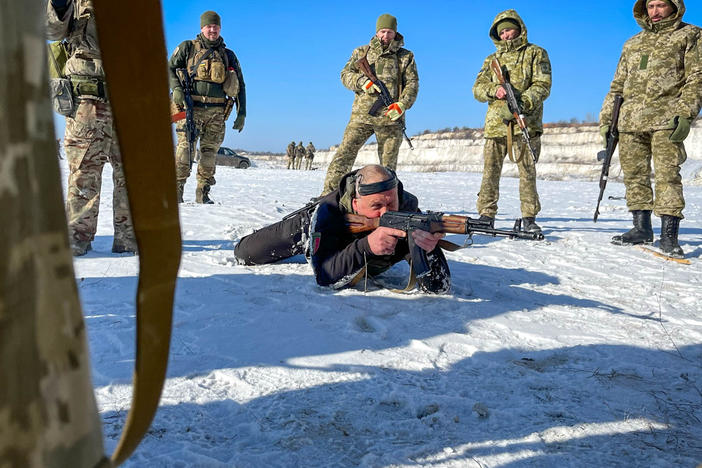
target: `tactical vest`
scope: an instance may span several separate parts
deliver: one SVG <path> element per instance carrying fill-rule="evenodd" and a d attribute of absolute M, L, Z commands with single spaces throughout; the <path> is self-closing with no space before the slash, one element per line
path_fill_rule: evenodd
<path fill-rule="evenodd" d="M 236 70 L 232 66 L 230 67 L 228 56 L 224 47 L 218 47 L 208 54 L 209 49 L 199 40 L 191 41 L 194 53 L 190 54 L 187 61 L 187 70 L 193 76 L 195 81 L 204 81 L 222 85 L 225 93 L 229 96 L 236 97 L 239 91 L 240 86 Z"/>

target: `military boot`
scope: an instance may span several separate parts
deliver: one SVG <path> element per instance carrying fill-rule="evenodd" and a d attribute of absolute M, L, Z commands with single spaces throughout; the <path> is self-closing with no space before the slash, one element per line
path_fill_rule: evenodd
<path fill-rule="evenodd" d="M 479 220 L 480 221 L 489 223 L 489 227 L 490 229 L 494 229 L 494 221 L 495 221 L 494 217 L 493 217 L 486 215 L 480 215 Z"/>
<path fill-rule="evenodd" d="M 541 233 L 542 231 L 541 227 L 535 222 L 535 217 L 524 217 L 522 218 L 523 224 L 523 230 L 527 232 L 534 233 Z"/>
<path fill-rule="evenodd" d="M 73 256 L 83 256 L 87 254 L 87 252 L 92 250 L 91 241 L 76 241 L 71 244 L 71 248 Z"/>
<path fill-rule="evenodd" d="M 661 218 L 662 223 L 660 241 L 660 247 L 663 252 L 673 257 L 684 257 L 684 253 L 678 242 L 678 238 L 680 218 L 668 215 L 662 215 Z"/>
<path fill-rule="evenodd" d="M 114 238 L 112 248 L 112 253 L 132 253 L 136 254 L 137 248 L 135 239 L 130 239 L 126 240 Z"/>
<path fill-rule="evenodd" d="M 654 235 L 651 223 L 651 210 L 632 210 L 634 228 L 630 230 L 622 235 L 618 235 L 613 237 L 611 242 L 616 245 L 635 245 L 639 244 L 652 243 Z"/>
<path fill-rule="evenodd" d="M 205 184 L 203 185 L 198 185 L 196 192 L 196 203 L 203 204 L 214 204 L 214 201 L 209 198 L 210 184 Z"/>
<path fill-rule="evenodd" d="M 178 180 L 176 181 L 177 195 L 177 202 L 179 203 L 183 203 L 183 194 L 184 190 L 185 180 Z"/>

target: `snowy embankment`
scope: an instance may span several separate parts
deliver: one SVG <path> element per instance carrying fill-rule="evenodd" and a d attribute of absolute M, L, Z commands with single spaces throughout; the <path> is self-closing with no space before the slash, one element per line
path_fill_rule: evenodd
<path fill-rule="evenodd" d="M 240 237 L 300 207 L 321 189 L 324 171 L 299 172 L 254 168 L 243 171 L 221 166 L 212 195 L 218 204 L 207 206 L 193 204 L 194 181 L 189 181 L 182 210 L 183 254 L 177 292 L 168 380 L 154 425 L 126 467 L 320 467 L 673 466 L 694 467 L 702 458 L 702 188 L 688 187 L 686 217 L 682 224 L 681 243 L 692 262 L 690 266 L 668 263 L 633 248 L 612 246 L 609 237 L 628 228 L 631 220 L 622 200 L 604 199 L 599 223 L 591 221 L 597 190 L 596 182 L 539 181 L 546 241 L 537 243 L 476 236 L 473 246 L 448 255 L 454 284 L 450 295 L 395 294 L 375 287 L 337 292 L 317 287 L 307 264 L 301 256 L 275 266 L 249 267 L 235 265 L 232 249 Z M 91 351 L 95 387 L 108 451 L 113 450 L 130 404 L 137 258 L 111 254 L 111 196 L 103 196 L 99 230 L 91 253 L 75 261 Z M 399 171 L 406 188 L 419 196 L 422 208 L 473 216 L 479 173 L 415 173 Z M 508 228 L 519 212 L 517 179 L 503 179 L 497 227 Z M 623 196 L 623 185 L 612 182 L 606 195 Z M 111 194 L 110 169 L 106 169 L 105 192 Z M 404 266 L 393 273 L 399 278 L 407 272 Z M 463 242 L 462 236 L 448 236 L 452 241 Z"/>
<path fill-rule="evenodd" d="M 576 126 L 574 127 L 546 128 L 542 140 L 542 150 L 537 169 L 538 178 L 556 180 L 581 179 L 591 180 L 599 178 L 602 164 L 596 160 L 596 155 L 602 149 L 598 126 Z M 406 142 L 403 142 L 398 159 L 398 170 L 422 172 L 456 171 L 481 173 L 483 168 L 483 159 L 482 154 L 484 142 L 482 131 L 474 131 L 471 138 L 454 139 L 447 136 L 450 134 L 430 134 L 412 137 L 415 150 L 410 150 Z M 685 143 L 688 155 L 688 161 L 683 167 L 683 175 L 686 185 L 702 185 L 702 122 L 698 119 Z M 356 165 L 362 165 L 378 162 L 377 144 L 373 143 L 364 146 L 356 159 Z M 336 147 L 332 147 L 329 151 L 319 151 L 315 157 L 315 166 L 325 168 L 334 156 Z M 506 160 L 503 169 L 503 175 L 511 177 L 518 177 L 517 166 Z M 616 179 L 621 179 L 621 171 L 617 151 L 609 174 Z"/>

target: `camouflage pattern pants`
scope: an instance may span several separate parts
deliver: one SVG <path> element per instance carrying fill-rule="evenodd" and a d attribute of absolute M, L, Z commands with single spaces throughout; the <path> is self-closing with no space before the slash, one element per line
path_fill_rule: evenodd
<path fill-rule="evenodd" d="M 402 140 L 402 129 L 401 125 L 375 126 L 368 124 L 350 123 L 346 129 L 341 143 L 328 168 L 322 194 L 326 194 L 336 189 L 342 177 L 351 170 L 359 150 L 371 135 L 375 134 L 378 142 L 378 153 L 380 164 L 394 170 L 396 169 L 399 150 Z"/>
<path fill-rule="evenodd" d="M 502 138 L 487 138 L 484 148 L 484 167 L 481 186 L 477 202 L 477 210 L 480 215 L 495 217 L 498 210 L 499 186 L 504 160 L 508 150 L 506 137 Z M 513 147 L 520 177 L 519 190 L 522 217 L 535 217 L 540 211 L 541 207 L 536 187 L 536 167 L 533 159 L 524 140 L 520 136 L 514 138 Z M 532 137 L 531 141 L 538 159 L 541 147 L 539 135 Z"/>
<path fill-rule="evenodd" d="M 288 161 L 287 169 L 290 170 L 295 168 L 295 159 L 294 157 L 290 157 L 289 156 Z"/>
<path fill-rule="evenodd" d="M 194 115 L 195 125 L 199 133 L 200 159 L 197 166 L 197 186 L 211 185 L 215 184 L 216 155 L 224 139 L 225 133 L 225 107 L 206 107 L 194 106 Z M 184 132 L 185 120 L 180 120 L 176 126 L 177 143 L 176 148 L 176 178 L 179 184 L 184 184 L 190 174 L 190 158 L 187 139 Z"/>
<path fill-rule="evenodd" d="M 620 133 L 619 154 L 626 190 L 627 207 L 630 211 L 637 210 L 653 210 L 656 216 L 668 215 L 683 218 L 682 212 L 685 206 L 680 168 L 686 159 L 686 152 L 683 144 L 670 142 L 669 138 L 671 129 L 651 132 L 639 133 Z M 651 185 L 651 164 L 652 158 L 655 182 L 655 198 Z"/>
<path fill-rule="evenodd" d="M 69 237 L 72 243 L 80 242 L 85 243 L 93 240 L 97 229 L 103 166 L 109 162 L 113 169 L 113 219 L 115 240 L 121 241 L 123 245 L 137 248 L 130 213 L 122 162 L 114 127 L 112 113 L 109 104 L 94 99 L 80 99 L 74 118 L 66 118 L 64 144 L 69 170 L 68 186 L 66 205 L 68 221 Z"/>

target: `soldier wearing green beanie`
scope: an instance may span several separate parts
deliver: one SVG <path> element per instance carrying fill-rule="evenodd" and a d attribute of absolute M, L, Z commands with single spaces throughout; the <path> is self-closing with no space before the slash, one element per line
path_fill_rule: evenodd
<path fill-rule="evenodd" d="M 221 27 L 221 18 L 216 12 L 212 11 L 206 11 L 201 15 L 200 22 L 200 26 L 201 28 L 211 24 L 214 24 Z"/>
<path fill-rule="evenodd" d="M 686 159 L 686 151 L 683 142 L 689 133 L 691 123 L 698 115 L 702 106 L 700 91 L 702 87 L 702 57 L 699 52 L 702 41 L 702 28 L 682 22 L 685 11 L 684 0 L 636 0 L 633 11 L 635 20 L 643 30 L 625 43 L 609 92 L 604 101 L 600 115 L 600 130 L 603 135 L 612 124 L 614 95 L 624 97 L 618 120 L 619 140 L 619 156 L 626 189 L 627 207 L 633 216 L 633 228 L 624 234 L 612 237 L 612 243 L 619 245 L 646 244 L 654 242 L 654 235 L 651 219 L 652 212 L 661 219 L 660 249 L 671 257 L 683 257 L 684 253 L 678 242 L 679 227 L 685 205 L 681 172 L 681 166 Z M 651 173 L 654 172 L 655 190 L 651 186 Z"/>
<path fill-rule="evenodd" d="M 225 136 L 225 123 L 231 111 L 236 107 L 236 118 L 232 128 L 242 132 L 246 115 L 246 100 L 245 85 L 240 64 L 234 52 L 227 48 L 221 36 L 221 18 L 215 11 L 205 11 L 200 18 L 201 31 L 194 40 L 186 40 L 175 49 L 169 61 L 169 83 L 172 90 L 173 103 L 181 111 L 185 106 L 185 93 L 182 73 L 189 75 L 193 84 L 191 94 L 193 106 L 193 119 L 197 129 L 200 148 L 200 159 L 197 166 L 197 185 L 195 193 L 195 203 L 213 204 L 209 194 L 211 186 L 215 184 L 216 155 Z M 178 197 L 179 202 L 183 202 L 184 185 L 190 174 L 194 155 L 190 155 L 190 148 L 184 129 L 186 122 L 182 119 L 176 123 L 177 146 L 176 151 L 176 170 Z M 191 146 L 196 147 L 197 141 Z"/>
<path fill-rule="evenodd" d="M 326 194 L 336 189 L 343 175 L 351 170 L 359 150 L 374 133 L 378 143 L 378 155 L 382 165 L 392 169 L 396 168 L 400 146 L 402 142 L 404 114 L 415 102 L 419 86 L 417 69 L 413 53 L 403 47 L 405 38 L 397 31 L 397 19 L 389 14 L 382 14 L 376 20 L 376 33 L 371 39 L 369 44 L 356 48 L 341 72 L 341 83 L 355 95 L 350 119 L 341 142 L 328 168 L 322 194 Z M 385 84 L 394 102 L 389 106 L 383 106 L 371 116 L 369 112 L 379 97 L 380 88 L 363 73 L 356 62 L 365 56 L 378 80 Z"/>

